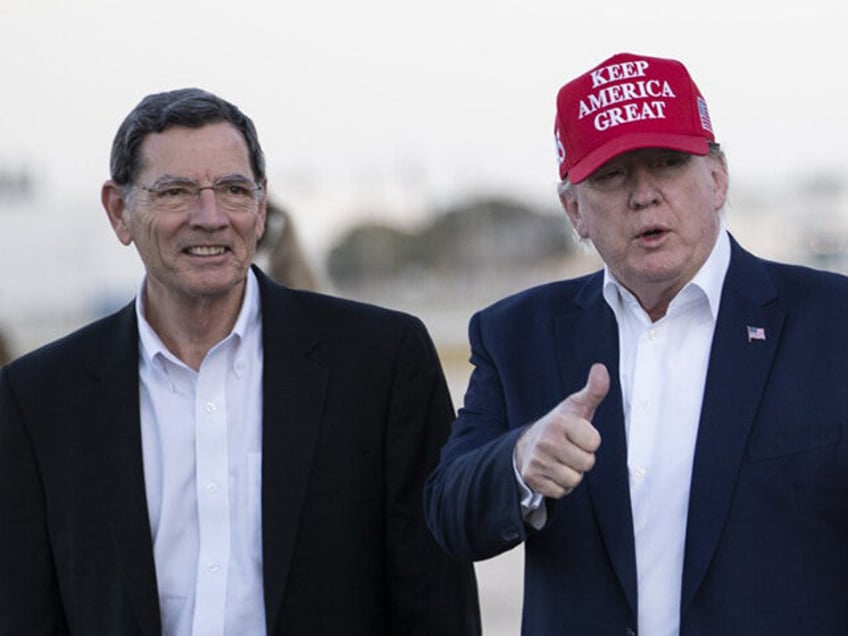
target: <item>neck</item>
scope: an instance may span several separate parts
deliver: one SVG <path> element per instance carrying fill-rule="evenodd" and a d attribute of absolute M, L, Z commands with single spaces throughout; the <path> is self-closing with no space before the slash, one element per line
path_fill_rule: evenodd
<path fill-rule="evenodd" d="M 201 297 L 188 298 L 171 296 L 159 297 L 151 294 L 149 284 L 145 289 L 145 318 L 169 351 L 193 370 L 198 370 L 209 351 L 232 331 L 238 316 L 244 296 L 245 285 L 225 296 Z"/>
<path fill-rule="evenodd" d="M 670 303 L 680 290 L 679 288 L 659 290 L 660 292 L 635 294 L 640 304 L 653 323 L 659 320 L 666 314 Z"/>

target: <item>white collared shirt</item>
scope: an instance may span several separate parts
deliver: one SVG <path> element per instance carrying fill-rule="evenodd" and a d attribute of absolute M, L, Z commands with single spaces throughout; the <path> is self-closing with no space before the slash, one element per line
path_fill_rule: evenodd
<path fill-rule="evenodd" d="M 690 485 L 694 454 L 710 352 L 722 289 L 730 258 L 730 240 L 723 227 L 707 260 L 692 280 L 674 297 L 664 317 L 653 323 L 633 295 L 616 281 L 609 271 L 605 270 L 603 294 L 617 318 L 620 350 L 620 379 L 627 440 L 627 461 L 636 553 L 638 596 L 638 633 L 653 636 L 673 636 L 679 633 L 680 599 Z"/>
<path fill-rule="evenodd" d="M 140 409 L 145 483 L 164 636 L 219 636 L 265 634 L 265 615 L 262 571 L 261 498 L 262 330 L 257 280 L 252 271 L 248 275 L 243 304 L 232 332 L 211 349 L 196 372 L 174 356 L 164 345 L 144 317 L 144 281 L 136 301 L 140 343 L 139 369 L 140 387 Z"/>
<path fill-rule="evenodd" d="M 638 633 L 653 636 L 676 636 L 679 632 L 680 601 L 690 485 L 694 454 L 710 352 L 724 281 L 730 261 L 730 239 L 723 225 L 713 248 L 704 264 L 694 277 L 673 299 L 664 317 L 653 323 L 634 296 L 614 279 L 607 268 L 604 272 L 603 293 L 617 320 L 620 350 L 619 367 L 627 442 L 627 461 L 637 563 Z M 546 524 L 547 515 L 542 496 L 530 490 L 512 463 L 521 494 L 522 512 L 525 522 L 538 530 Z"/>

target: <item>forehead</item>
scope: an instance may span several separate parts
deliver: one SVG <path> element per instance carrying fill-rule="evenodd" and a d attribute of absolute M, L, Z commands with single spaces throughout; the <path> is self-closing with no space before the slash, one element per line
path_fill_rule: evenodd
<path fill-rule="evenodd" d="M 604 164 L 599 169 L 611 164 L 630 163 L 643 163 L 650 162 L 656 159 L 669 156 L 696 156 L 682 151 L 664 148 L 642 148 L 625 152 L 615 156 Z"/>
<path fill-rule="evenodd" d="M 229 122 L 217 122 L 196 128 L 177 126 L 170 127 L 159 133 L 151 133 L 144 138 L 140 147 L 141 175 L 157 177 L 166 175 L 190 178 L 199 180 L 233 174 L 252 175 L 248 146 L 241 132 Z"/>

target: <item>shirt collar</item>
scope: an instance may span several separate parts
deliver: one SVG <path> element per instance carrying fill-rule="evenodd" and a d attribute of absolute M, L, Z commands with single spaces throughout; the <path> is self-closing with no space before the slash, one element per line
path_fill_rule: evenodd
<path fill-rule="evenodd" d="M 163 356 L 174 362 L 181 364 L 176 358 L 164 345 L 159 337 L 145 318 L 144 311 L 144 292 L 146 276 L 141 281 L 136 298 L 136 310 L 141 348 L 140 354 L 149 361 L 154 360 L 159 356 Z M 249 269 L 246 278 L 245 293 L 238 317 L 231 332 L 222 342 L 234 337 L 239 341 L 243 341 L 247 330 L 252 328 L 259 324 L 260 306 L 257 280 L 253 270 Z"/>
<path fill-rule="evenodd" d="M 707 259 L 692 279 L 672 300 L 669 305 L 670 310 L 692 296 L 693 291 L 699 290 L 707 300 L 713 320 L 717 319 L 723 285 L 730 260 L 730 244 L 729 235 L 723 222 L 718 233 L 717 239 Z M 604 267 L 603 294 L 606 301 L 617 315 L 623 308 L 625 304 L 638 306 L 638 302 L 632 293 L 617 280 L 606 265 Z"/>

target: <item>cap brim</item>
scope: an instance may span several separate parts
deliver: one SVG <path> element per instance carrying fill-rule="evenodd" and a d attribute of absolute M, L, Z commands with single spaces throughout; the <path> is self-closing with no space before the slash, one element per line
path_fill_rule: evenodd
<path fill-rule="evenodd" d="M 603 145 L 589 153 L 584 158 L 569 169 L 566 175 L 570 183 L 576 184 L 584 180 L 608 161 L 621 154 L 629 151 L 645 148 L 665 148 L 703 156 L 709 153 L 708 140 L 701 136 L 684 135 L 676 134 L 651 132 L 653 133 L 638 133 L 619 137 Z"/>

